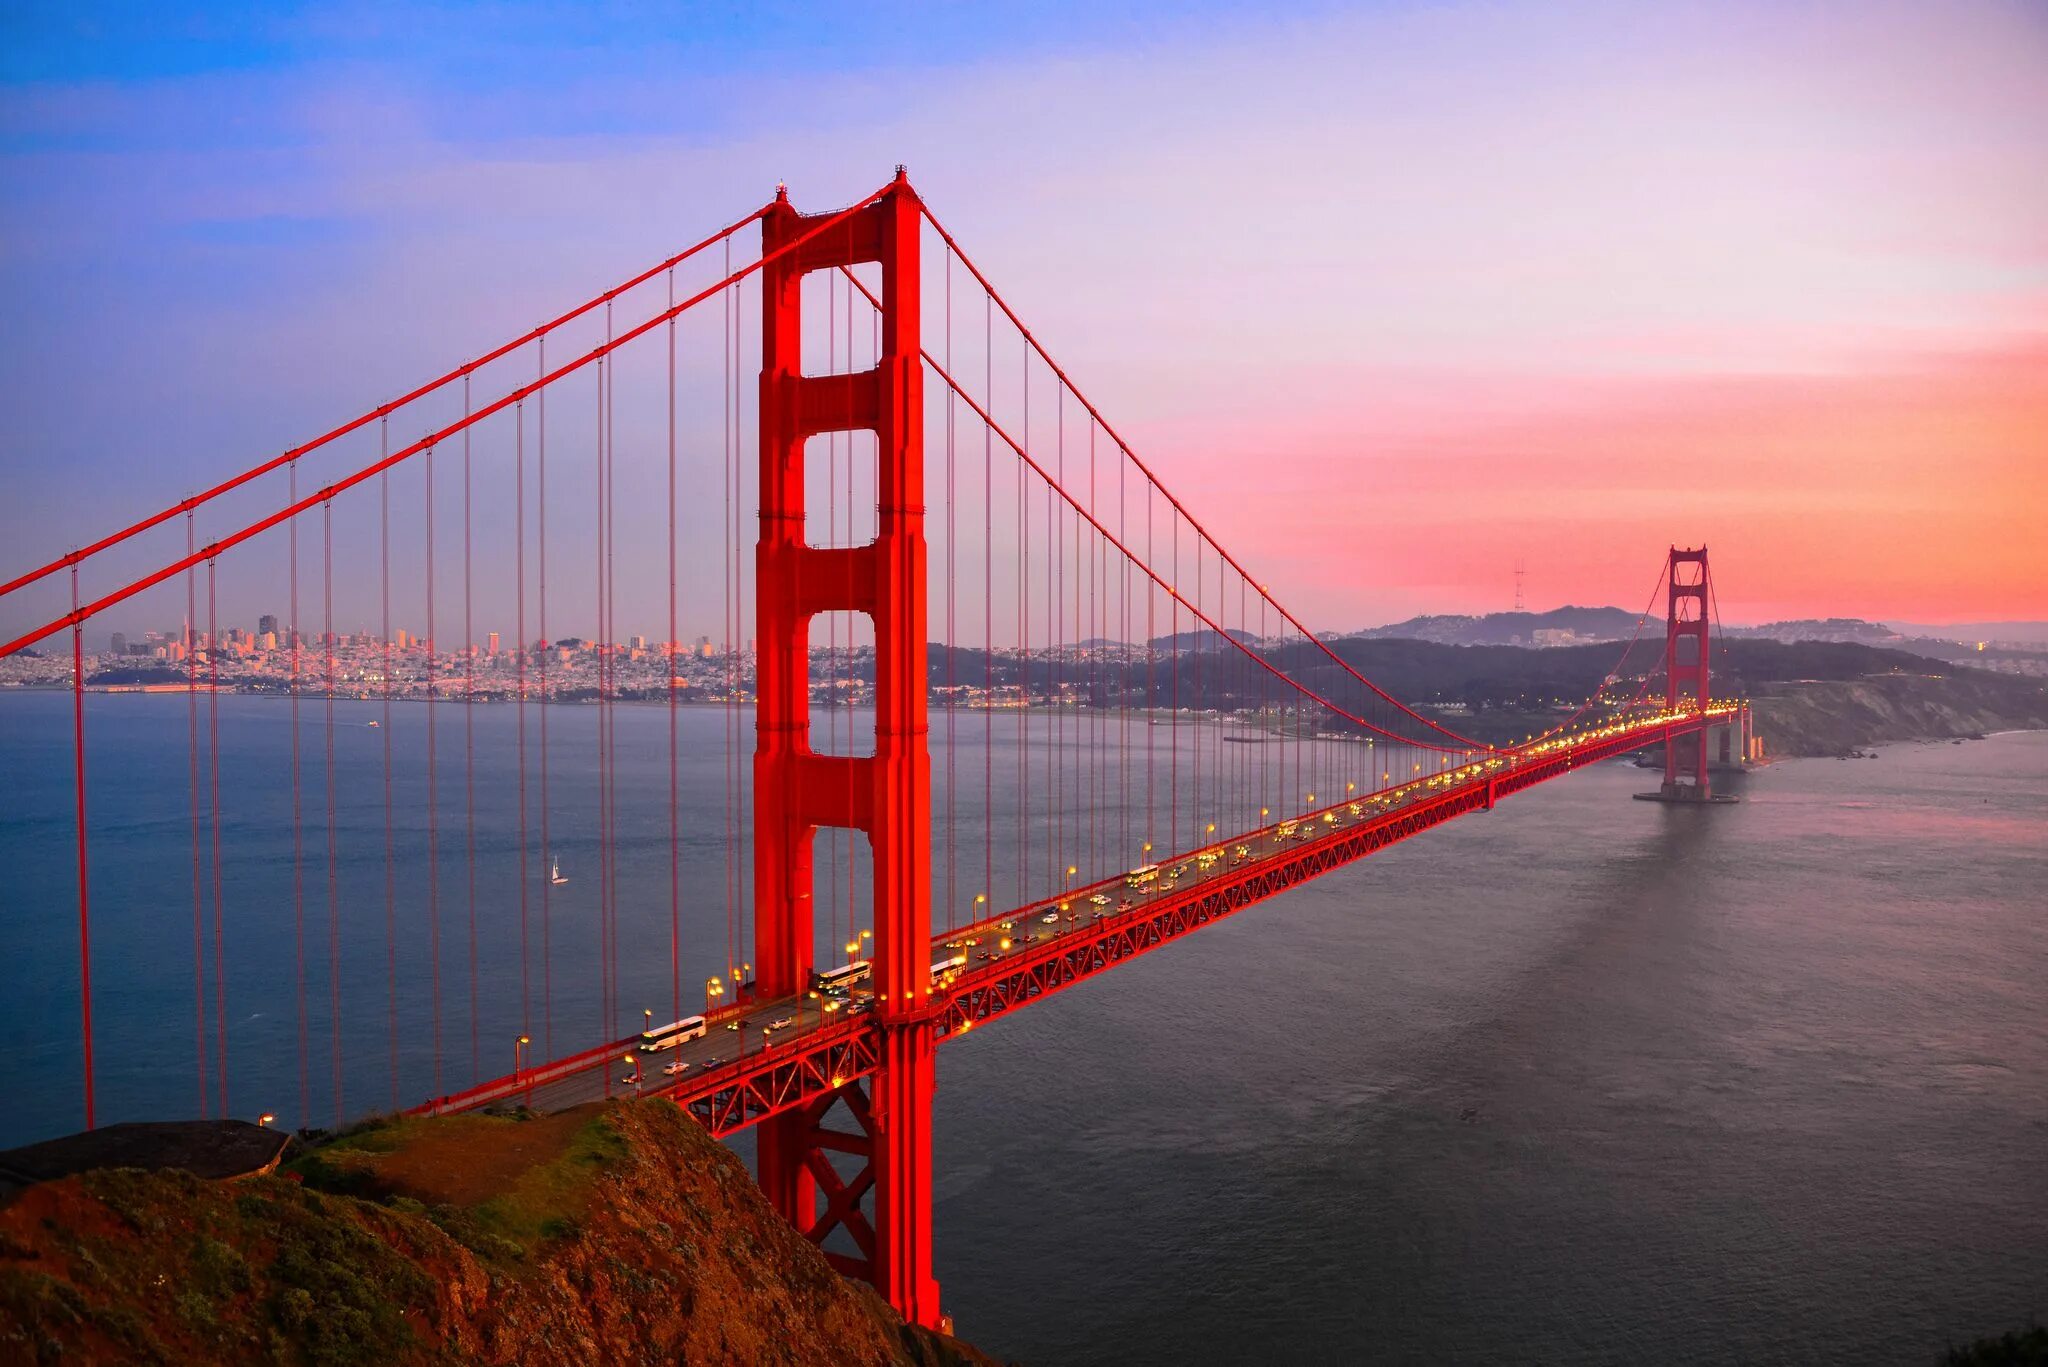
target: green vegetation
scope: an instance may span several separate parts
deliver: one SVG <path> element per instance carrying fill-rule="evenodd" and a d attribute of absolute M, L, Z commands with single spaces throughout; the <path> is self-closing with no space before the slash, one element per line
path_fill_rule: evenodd
<path fill-rule="evenodd" d="M 354 1128 L 287 1165 L 311 1189 L 376 1201 L 397 1212 L 426 1218 L 482 1259 L 500 1267 L 524 1262 L 546 1241 L 572 1237 L 580 1230 L 597 1175 L 627 1157 L 627 1143 L 606 1116 L 590 1116 L 575 1130 L 560 1153 L 519 1173 L 506 1190 L 472 1205 L 422 1201 L 406 1194 L 403 1169 L 394 1177 L 389 1160 L 399 1155 L 420 1156 L 425 1135 L 438 1148 L 488 1147 L 489 1132 L 532 1123 L 537 1117 L 524 1111 L 510 1116 L 475 1114 L 429 1120 L 396 1117 Z"/>

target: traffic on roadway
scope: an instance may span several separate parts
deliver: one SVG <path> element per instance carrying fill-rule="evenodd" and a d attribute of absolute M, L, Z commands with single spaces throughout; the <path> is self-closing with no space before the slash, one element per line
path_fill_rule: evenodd
<path fill-rule="evenodd" d="M 1475 784 L 1484 784 L 1588 744 L 1686 719 L 1696 711 L 1659 709 L 1485 755 L 1375 793 L 1357 796 L 1352 783 L 1339 801 L 1159 862 L 1144 861 L 1125 873 L 933 938 L 931 949 L 932 996 L 937 1000 L 976 977 L 1077 934 L 1092 936 L 1108 921 L 1186 896 L 1190 890 L 1221 879 L 1243 877 L 1246 866 L 1280 857 L 1297 847 Z M 875 1005 L 869 962 L 859 959 L 812 974 L 806 992 L 660 1024 L 647 1012 L 645 1031 L 569 1070 L 543 1064 L 483 1089 L 461 1105 L 518 1104 L 549 1112 L 608 1096 L 661 1094 L 733 1065 L 785 1050 L 818 1030 L 864 1015 Z M 1709 707 L 1709 717 L 1734 710 L 1734 703 Z"/>

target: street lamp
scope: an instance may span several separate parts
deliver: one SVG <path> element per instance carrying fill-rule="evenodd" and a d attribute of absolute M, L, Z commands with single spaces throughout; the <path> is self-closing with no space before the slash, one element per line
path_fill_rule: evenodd
<path fill-rule="evenodd" d="M 514 1078 L 516 1083 L 525 1071 L 523 1053 L 530 1045 L 531 1041 L 529 1035 L 521 1034 L 515 1039 L 515 1067 Z M 530 1106 L 532 1085 L 529 1077 L 525 1090 L 525 1103 Z"/>
<path fill-rule="evenodd" d="M 643 1008 L 644 1027 L 645 1033 L 652 1034 L 652 1012 L 651 1008 Z"/>
<path fill-rule="evenodd" d="M 266 1112 L 259 1117 L 259 1127 L 266 1127 L 276 1119 L 275 1114 Z"/>

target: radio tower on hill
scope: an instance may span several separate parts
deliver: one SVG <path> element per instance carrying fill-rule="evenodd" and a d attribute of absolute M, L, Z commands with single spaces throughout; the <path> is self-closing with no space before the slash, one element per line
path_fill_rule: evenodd
<path fill-rule="evenodd" d="M 1525 567 L 1523 561 L 1518 558 L 1514 571 L 1515 592 L 1514 597 L 1514 611 L 1518 613 L 1525 611 L 1523 586 Z"/>

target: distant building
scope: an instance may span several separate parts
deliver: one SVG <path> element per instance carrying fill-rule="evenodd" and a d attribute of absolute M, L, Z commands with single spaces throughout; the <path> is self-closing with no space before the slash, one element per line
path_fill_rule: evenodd
<path fill-rule="evenodd" d="M 267 635 L 275 637 L 279 629 L 278 618 L 273 614 L 264 614 L 259 617 L 258 630 L 259 635 Z"/>
<path fill-rule="evenodd" d="M 494 630 L 488 634 L 486 651 L 488 655 L 494 656 L 499 653 L 500 645 L 500 634 Z"/>
<path fill-rule="evenodd" d="M 119 632 L 113 632 L 110 639 L 110 652 L 117 656 L 126 655 L 128 644 L 126 634 Z"/>

